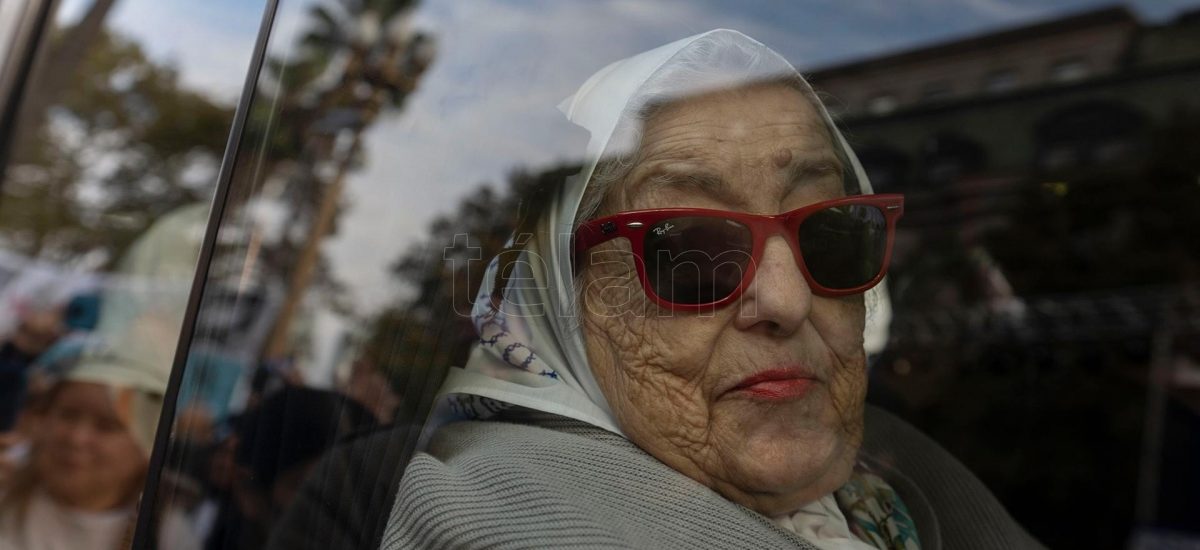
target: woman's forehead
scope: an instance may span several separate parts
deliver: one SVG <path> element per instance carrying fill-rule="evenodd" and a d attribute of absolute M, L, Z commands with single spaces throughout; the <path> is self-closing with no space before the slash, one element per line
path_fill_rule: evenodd
<path fill-rule="evenodd" d="M 794 157 L 823 154 L 834 150 L 830 134 L 821 115 L 804 94 L 793 88 L 782 84 L 769 84 L 712 93 L 676 101 L 655 110 L 644 123 L 638 159 L 650 161 L 666 158 L 678 160 L 699 160 L 774 164 L 782 167 Z M 783 164 L 778 160 L 785 157 Z"/>
<path fill-rule="evenodd" d="M 737 197 L 749 190 L 783 196 L 795 185 L 830 175 L 840 176 L 843 169 L 823 117 L 805 95 L 790 86 L 771 84 L 714 93 L 678 101 L 656 110 L 645 123 L 643 137 L 636 162 L 627 181 L 627 192 L 633 197 L 664 184 L 693 188 L 731 203 L 742 203 L 746 197 Z"/>
<path fill-rule="evenodd" d="M 76 409 L 84 409 L 94 412 L 110 413 L 115 414 L 116 412 L 111 390 L 108 386 L 92 382 L 74 381 L 65 381 L 56 393 L 55 398 L 52 402 L 52 406 L 64 406 L 68 405 Z"/>

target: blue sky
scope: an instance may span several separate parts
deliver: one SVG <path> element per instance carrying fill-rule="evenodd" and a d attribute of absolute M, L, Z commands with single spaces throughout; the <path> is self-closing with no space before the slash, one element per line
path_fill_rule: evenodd
<path fill-rule="evenodd" d="M 179 69 L 183 82 L 193 88 L 208 92 L 218 99 L 229 102 L 235 101 L 244 83 L 251 52 L 261 21 L 265 0 L 118 0 L 106 21 L 109 27 L 138 41 L 149 54 L 159 61 L 171 63 Z M 92 4 L 92 0 L 63 0 L 56 18 L 60 24 L 74 21 Z"/>
<path fill-rule="evenodd" d="M 911 0 L 903 3 L 892 0 L 741 0 L 734 2 L 718 0 L 692 0 L 687 12 L 705 12 L 713 19 L 771 22 L 806 40 L 786 42 L 780 50 L 810 68 L 963 36 L 996 28 L 1116 4 L 1098 0 Z M 227 98 L 238 95 L 245 75 L 245 54 L 252 45 L 261 17 L 265 0 L 121 0 L 110 17 L 112 25 L 142 42 L 157 58 L 175 63 L 182 71 L 185 82 Z M 674 1 L 608 0 L 595 2 L 615 12 L 639 13 L 670 25 L 672 10 L 681 4 Z M 1123 3 L 1148 22 L 1163 21 L 1183 10 L 1200 7 L 1198 0 L 1139 0 Z M 279 26 L 297 25 L 307 0 L 282 0 Z M 537 17 L 555 0 L 498 0 L 490 4 L 506 4 L 524 9 L 526 16 Z M 462 0 L 423 0 L 421 18 L 455 13 L 454 5 Z M 59 21 L 72 20 L 89 4 L 91 0 L 65 0 L 59 14 Z M 686 28 L 686 22 L 679 26 L 681 36 L 707 29 Z"/>

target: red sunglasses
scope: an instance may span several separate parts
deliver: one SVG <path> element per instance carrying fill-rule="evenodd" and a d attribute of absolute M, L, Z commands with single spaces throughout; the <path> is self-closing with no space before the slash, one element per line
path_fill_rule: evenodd
<path fill-rule="evenodd" d="M 890 258 L 896 220 L 903 214 L 903 196 L 896 194 L 852 196 L 821 202 L 778 215 L 762 215 L 707 209 L 678 208 L 629 211 L 581 224 L 574 238 L 576 268 L 583 265 L 584 256 L 591 248 L 620 236 L 630 240 L 639 278 L 647 295 L 664 308 L 675 310 L 695 310 L 726 305 L 739 297 L 753 281 L 756 265 L 761 260 L 768 237 L 782 233 L 791 247 L 798 266 L 814 294 L 831 297 L 859 294 L 876 285 L 885 275 Z"/>

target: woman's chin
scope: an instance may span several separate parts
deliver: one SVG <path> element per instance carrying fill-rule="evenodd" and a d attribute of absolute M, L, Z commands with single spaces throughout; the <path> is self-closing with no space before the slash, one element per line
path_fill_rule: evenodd
<path fill-rule="evenodd" d="M 794 509 L 834 491 L 844 483 L 851 473 L 858 444 L 841 430 L 829 427 L 799 426 L 793 424 L 781 426 L 762 425 L 758 429 L 744 432 L 741 443 L 732 445 L 725 462 L 735 468 L 730 477 L 745 493 L 760 495 L 763 502 L 775 502 L 773 506 Z"/>

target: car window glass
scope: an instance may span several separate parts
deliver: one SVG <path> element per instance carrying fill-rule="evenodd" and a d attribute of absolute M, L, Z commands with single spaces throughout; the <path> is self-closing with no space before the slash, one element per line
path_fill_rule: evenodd
<path fill-rule="evenodd" d="M 134 530 L 136 505 L 147 474 L 157 425 L 216 188 L 218 173 L 258 31 L 264 2 L 218 1 L 65 0 L 61 2 L 4 2 L 0 9 L 0 66 L 20 94 L 4 94 L 6 119 L 0 175 L 0 548 L 116 548 L 127 543 Z M 196 548 L 194 529 L 175 513 L 157 536 L 181 541 L 176 548 Z M 39 33 L 30 30 L 44 7 L 49 15 Z M 32 67 L 21 79 L 13 67 Z"/>
<path fill-rule="evenodd" d="M 964 4 L 906 15 L 846 5 L 815 10 L 790 3 L 676 2 L 658 8 L 625 2 L 360 2 L 281 0 L 250 95 L 220 214 L 173 412 L 161 480 L 149 510 L 182 509 L 210 548 L 311 547 L 358 548 L 379 545 L 400 481 L 448 369 L 464 365 L 481 339 L 469 318 L 488 262 L 501 252 L 537 190 L 557 187 L 580 171 L 590 135 L 566 121 L 557 106 L 595 72 L 615 61 L 708 29 L 731 28 L 763 41 L 801 70 L 830 105 L 878 192 L 906 195 L 881 312 L 892 321 L 868 336 L 870 400 L 915 425 L 967 465 L 1031 534 L 1051 547 L 1151 545 L 1174 536 L 1194 537 L 1194 472 L 1195 399 L 1196 231 L 1188 213 L 1197 206 L 1198 48 L 1188 33 L 1198 29 L 1197 6 L 1076 4 L 1005 12 Z M 1088 68 L 1062 80 L 1061 59 L 1077 60 Z M 999 75 L 1020 75 L 1020 86 L 992 85 Z M 928 90 L 954 90 L 930 102 Z"/>

